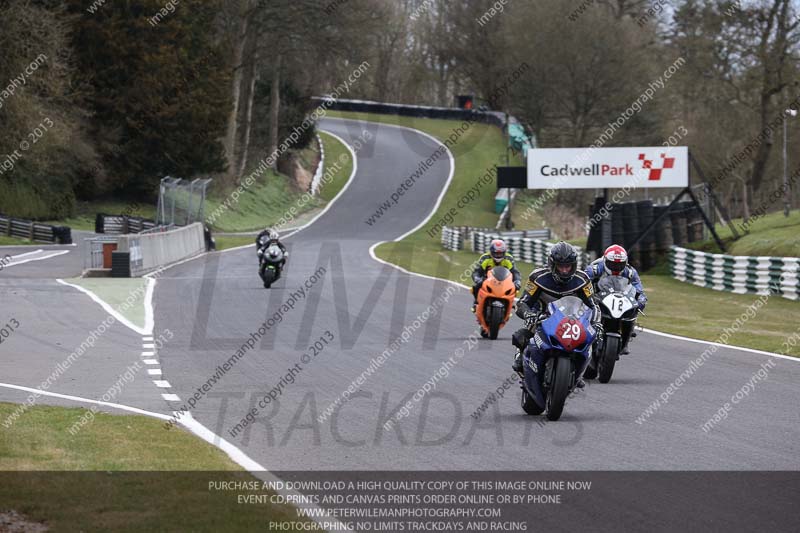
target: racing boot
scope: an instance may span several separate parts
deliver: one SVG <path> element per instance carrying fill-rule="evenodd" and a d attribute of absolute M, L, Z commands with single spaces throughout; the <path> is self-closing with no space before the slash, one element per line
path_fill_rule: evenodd
<path fill-rule="evenodd" d="M 522 354 L 521 350 L 517 349 L 512 367 L 512 369 L 516 372 L 522 377 L 524 377 L 523 360 Z"/>

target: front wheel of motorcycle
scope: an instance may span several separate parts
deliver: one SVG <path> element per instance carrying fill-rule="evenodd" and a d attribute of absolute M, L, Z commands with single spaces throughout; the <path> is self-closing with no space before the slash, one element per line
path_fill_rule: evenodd
<path fill-rule="evenodd" d="M 573 370 L 571 361 L 566 357 L 558 357 L 555 362 L 551 386 L 548 392 L 547 399 L 547 411 L 546 415 L 549 421 L 557 421 L 560 417 L 563 411 L 564 405 L 570 389 L 570 384 Z"/>
<path fill-rule="evenodd" d="M 487 321 L 489 328 L 489 338 L 492 340 L 496 340 L 501 326 L 504 314 L 504 309 L 496 306 L 491 306 L 489 312 L 488 320 Z"/>
<path fill-rule="evenodd" d="M 598 362 L 598 366 L 599 382 L 604 384 L 609 382 L 612 376 L 619 351 L 620 338 L 616 336 L 610 336 L 610 335 L 605 338 L 604 348 Z"/>
<path fill-rule="evenodd" d="M 262 278 L 265 288 L 268 289 L 272 286 L 271 285 L 275 280 L 275 274 L 273 270 L 267 267 L 263 273 Z"/>

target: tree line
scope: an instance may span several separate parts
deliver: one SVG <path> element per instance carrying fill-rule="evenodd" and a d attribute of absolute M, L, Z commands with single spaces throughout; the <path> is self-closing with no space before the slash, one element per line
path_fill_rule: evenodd
<path fill-rule="evenodd" d="M 69 215 L 76 200 L 116 195 L 151 201 L 161 176 L 213 176 L 218 187 L 234 187 L 272 153 L 271 165 L 279 171 L 290 166 L 295 153 L 313 141 L 314 127 L 298 128 L 316 105 L 310 98 L 332 93 L 361 65 L 369 65 L 338 97 L 416 104 L 453 106 L 458 94 L 474 94 L 478 104 L 510 113 L 522 120 L 542 146 L 590 146 L 659 145 L 680 131 L 732 215 L 745 215 L 781 185 L 782 163 L 779 149 L 785 109 L 800 96 L 797 59 L 798 11 L 790 0 L 569 0 L 549 1 L 477 0 L 0 0 L 0 122 L 6 134 L 0 138 L 0 211 L 43 218 Z M 581 205 L 587 193 L 564 191 L 555 200 L 564 205 Z M 789 118 L 790 153 L 800 146 L 800 124 Z M 281 149 L 289 135 L 293 139 L 289 150 Z M 790 156 L 790 174 L 800 162 Z"/>

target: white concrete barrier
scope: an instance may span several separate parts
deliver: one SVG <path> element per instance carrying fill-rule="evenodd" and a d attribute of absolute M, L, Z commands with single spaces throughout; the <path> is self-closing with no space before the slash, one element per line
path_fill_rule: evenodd
<path fill-rule="evenodd" d="M 181 227 L 170 231 L 120 236 L 118 243 L 118 251 L 130 253 L 131 277 L 138 277 L 168 265 L 197 255 L 205 251 L 204 226 L 198 222 L 185 227 Z"/>

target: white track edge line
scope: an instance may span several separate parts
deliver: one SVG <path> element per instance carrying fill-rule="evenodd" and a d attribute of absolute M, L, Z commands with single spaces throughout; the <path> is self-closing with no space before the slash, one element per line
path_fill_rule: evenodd
<path fill-rule="evenodd" d="M 45 260 L 49 259 L 69 253 L 72 250 L 62 250 L 60 251 L 53 252 L 48 255 L 44 255 L 40 257 L 36 257 L 16 262 L 12 260 L 5 268 L 10 268 L 16 266 L 22 265 L 27 263 Z M 42 250 L 38 250 L 46 254 L 48 253 Z"/>
<path fill-rule="evenodd" d="M 42 249 L 38 249 L 36 250 L 17 255 L 13 256 L 10 256 L 12 262 L 16 259 L 27 256 L 39 253 L 45 251 Z"/>
<path fill-rule="evenodd" d="M 776 353 L 755 349 L 720 343 L 711 341 L 707 341 L 699 339 L 695 339 L 678 335 L 666 333 L 654 330 L 643 328 L 644 332 L 656 335 L 694 343 L 711 345 L 723 348 L 727 348 L 762 355 L 800 362 L 800 358 Z"/>
<path fill-rule="evenodd" d="M 4 387 L 73 401 L 99 405 L 147 416 L 165 421 L 172 420 L 171 416 L 125 405 L 47 391 L 12 384 L 0 383 L 0 387 Z M 235 462 L 249 471 L 265 471 L 264 467 L 250 458 L 243 452 L 220 437 L 217 437 L 221 444 L 216 446 L 221 449 Z M 186 413 L 177 420 L 197 436 L 209 443 L 217 445 L 209 439 L 209 435 L 215 435 L 189 415 L 185 421 Z"/>

